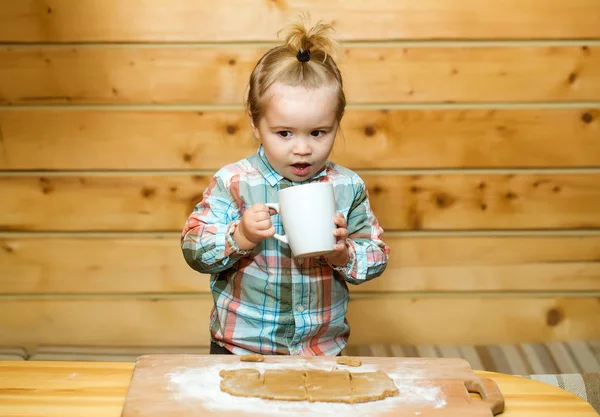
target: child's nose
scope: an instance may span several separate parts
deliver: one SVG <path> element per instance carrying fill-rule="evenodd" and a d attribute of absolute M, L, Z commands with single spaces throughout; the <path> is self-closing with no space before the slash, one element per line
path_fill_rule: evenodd
<path fill-rule="evenodd" d="M 312 151 L 308 141 L 307 141 L 303 139 L 300 139 L 295 142 L 293 150 L 294 154 L 299 155 L 310 155 Z"/>

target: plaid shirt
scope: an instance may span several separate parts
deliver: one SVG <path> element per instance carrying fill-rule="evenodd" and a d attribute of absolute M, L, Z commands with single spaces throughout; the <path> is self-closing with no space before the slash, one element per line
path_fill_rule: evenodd
<path fill-rule="evenodd" d="M 268 238 L 249 251 L 240 250 L 233 238 L 233 233 L 246 209 L 256 203 L 277 203 L 277 193 L 280 189 L 298 184 L 284 178 L 273 169 L 267 160 L 261 144 L 257 153 L 236 163 L 224 167 L 216 173 L 186 223 L 182 234 L 181 245 L 185 260 L 194 270 L 211 274 L 210 286 L 214 300 L 210 321 L 211 340 L 237 354 L 254 352 L 266 354 L 319 355 L 337 355 L 347 343 L 350 331 L 346 318 L 349 295 L 346 283 L 359 284 L 381 275 L 386 267 L 390 249 L 381 239 L 383 231 L 370 208 L 367 191 L 364 183 L 357 174 L 329 161 L 325 168 L 306 182 L 333 182 L 337 210 L 346 217 L 350 237 L 347 241 L 350 257 L 348 264 L 343 267 L 330 266 L 324 257 L 305 258 L 301 260 L 293 258 L 288 246 L 273 238 Z M 283 230 L 279 215 L 273 215 L 272 220 L 277 232 L 282 234 Z"/>

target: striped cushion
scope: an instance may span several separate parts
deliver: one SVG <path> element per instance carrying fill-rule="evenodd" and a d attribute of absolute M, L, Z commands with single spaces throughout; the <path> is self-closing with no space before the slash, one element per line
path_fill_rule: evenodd
<path fill-rule="evenodd" d="M 4 360 L 11 361 L 25 361 L 25 360 L 21 355 L 11 354 L 6 354 L 0 353 L 0 361 Z"/>
<path fill-rule="evenodd" d="M 554 375 L 537 375 L 525 376 L 527 378 L 556 386 L 565 390 L 572 392 L 591 404 L 598 413 L 600 413 L 600 373 L 587 373 L 582 375 L 576 374 Z"/>
<path fill-rule="evenodd" d="M 430 357 L 465 358 L 473 369 L 490 371 L 516 375 L 547 374 L 575 374 L 600 372 L 600 341 L 573 341 L 571 342 L 551 342 L 543 344 L 520 344 L 473 346 L 419 345 L 382 345 L 378 344 L 362 345 L 350 345 L 342 353 L 350 356 L 411 357 Z M 208 354 L 208 347 L 90 347 L 49 346 L 40 347 L 29 360 L 132 361 L 143 354 L 174 353 Z"/>
<path fill-rule="evenodd" d="M 404 345 L 351 345 L 345 349 L 344 354 L 352 356 L 407 357 L 418 357 L 463 358 L 468 361 L 473 369 L 497 372 L 516 375 L 547 374 L 571 374 L 600 372 L 600 341 L 575 341 L 571 342 L 551 342 L 543 344 L 518 344 L 475 346 L 459 346 L 425 345 L 410 346 Z"/>
<path fill-rule="evenodd" d="M 124 347 L 68 346 L 41 346 L 32 354 L 29 360 L 36 361 L 96 361 L 119 362 L 135 362 L 139 356 L 151 354 L 209 354 L 209 347 Z"/>
<path fill-rule="evenodd" d="M 27 360 L 29 357 L 26 349 L 19 347 L 0 347 L 0 360 Z"/>

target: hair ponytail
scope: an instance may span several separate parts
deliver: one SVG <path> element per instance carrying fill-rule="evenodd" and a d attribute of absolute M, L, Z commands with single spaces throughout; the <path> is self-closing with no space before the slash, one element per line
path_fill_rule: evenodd
<path fill-rule="evenodd" d="M 309 89 L 318 88 L 325 85 L 330 85 L 336 87 L 338 100 L 337 107 L 337 114 L 338 122 L 342 117 L 346 103 L 341 74 L 335 62 L 333 57 L 337 52 L 339 46 L 337 42 L 328 36 L 328 32 L 334 28 L 330 25 L 320 22 L 310 28 L 303 22 L 292 24 L 278 33 L 285 32 L 285 39 L 282 45 L 273 48 L 263 55 L 256 65 L 250 77 L 246 107 L 253 121 L 257 126 L 264 112 L 264 96 L 269 87 L 276 82 L 292 86 L 301 86 Z"/>
<path fill-rule="evenodd" d="M 285 44 L 289 49 L 295 53 L 299 51 L 309 51 L 314 57 L 315 53 L 322 53 L 324 61 L 328 55 L 335 55 L 339 46 L 337 42 L 331 38 L 326 33 L 334 29 L 331 25 L 320 22 L 311 28 L 307 28 L 306 24 L 300 23 L 292 24 L 287 30 L 287 34 L 285 40 Z"/>

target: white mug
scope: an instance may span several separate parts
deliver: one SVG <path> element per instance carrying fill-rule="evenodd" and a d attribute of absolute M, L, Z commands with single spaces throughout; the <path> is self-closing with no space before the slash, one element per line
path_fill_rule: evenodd
<path fill-rule="evenodd" d="M 278 203 L 271 203 L 265 204 L 280 214 L 285 234 L 275 234 L 274 238 L 289 245 L 294 256 L 298 258 L 317 256 L 332 252 L 336 241 L 333 231 L 337 228 L 334 221 L 335 215 L 335 202 L 333 184 L 321 182 L 288 187 L 278 191 Z"/>

